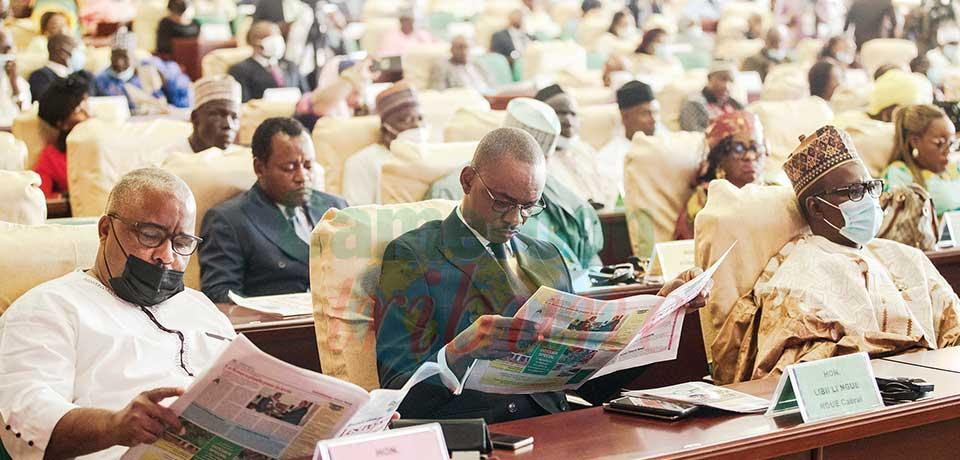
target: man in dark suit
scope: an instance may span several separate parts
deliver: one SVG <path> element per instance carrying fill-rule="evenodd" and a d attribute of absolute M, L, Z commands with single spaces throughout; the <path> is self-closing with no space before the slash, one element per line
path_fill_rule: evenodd
<path fill-rule="evenodd" d="M 86 58 L 85 52 L 78 41 L 70 35 L 58 34 L 49 38 L 47 46 L 48 54 L 48 61 L 44 66 L 30 74 L 28 81 L 33 101 L 38 101 L 53 81 L 59 78 L 65 78 L 74 73 L 81 74 L 91 86 L 94 76 L 84 69 Z"/>
<path fill-rule="evenodd" d="M 213 302 L 228 302 L 228 290 L 244 296 L 255 296 L 305 292 L 309 289 L 309 244 L 311 231 L 328 208 L 345 208 L 347 204 L 343 199 L 309 188 L 313 182 L 311 169 L 315 163 L 314 148 L 309 134 L 298 121 L 288 118 L 272 118 L 263 122 L 255 131 L 251 145 L 257 182 L 250 190 L 208 211 L 202 222 L 201 233 L 204 242 L 200 248 L 201 289 Z"/>
<path fill-rule="evenodd" d="M 508 27 L 493 34 L 491 39 L 490 50 L 491 52 L 500 54 L 506 57 L 511 66 L 522 54 L 526 47 L 533 38 L 526 33 L 523 28 L 523 11 L 519 9 L 511 12 L 508 19 L 509 21 Z"/>
<path fill-rule="evenodd" d="M 543 210 L 542 194 L 546 178 L 546 161 L 534 137 L 518 128 L 499 128 L 486 135 L 480 142 L 471 163 L 462 170 L 460 180 L 465 194 L 460 206 L 443 221 L 432 221 L 392 241 L 386 248 L 376 300 L 377 355 L 380 384 L 385 388 L 400 388 L 424 361 L 436 361 L 443 370 L 439 379 L 435 377 L 413 387 L 398 410 L 404 417 L 441 419 L 483 417 L 489 424 L 567 410 L 567 402 L 562 392 L 521 395 L 490 394 L 468 389 L 455 396 L 448 388 L 455 387 L 473 359 L 496 359 L 525 348 L 540 336 L 535 323 L 512 316 L 540 285 L 568 292 L 572 289 L 570 275 L 556 246 L 518 233 L 527 219 Z M 607 398 L 638 374 L 626 370 L 591 382 L 583 389 L 594 402 Z M 680 285 L 672 281 L 661 293 L 666 294 Z"/>
<path fill-rule="evenodd" d="M 232 66 L 228 72 L 242 86 L 242 98 L 243 102 L 253 99 L 261 99 L 266 89 L 288 87 L 299 88 L 303 94 L 310 91 L 310 86 L 300 73 L 296 64 L 283 59 L 285 51 L 285 43 L 278 24 L 266 21 L 258 21 L 253 24 L 247 35 L 247 41 L 253 49 L 253 56 Z"/>

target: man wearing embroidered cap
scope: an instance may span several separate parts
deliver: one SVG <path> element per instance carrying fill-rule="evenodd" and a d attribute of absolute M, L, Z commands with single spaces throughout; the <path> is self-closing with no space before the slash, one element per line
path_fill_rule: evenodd
<path fill-rule="evenodd" d="M 399 138 L 418 143 L 426 142 L 430 132 L 424 125 L 416 92 L 407 82 L 401 80 L 377 95 L 375 102 L 376 113 L 380 116 L 381 126 L 378 142 L 367 147 L 352 155 L 344 164 L 343 194 L 345 199 L 353 205 L 380 203 L 380 171 L 382 163 L 391 156 L 389 148 L 393 140 Z"/>
<path fill-rule="evenodd" d="M 227 75 L 202 78 L 194 84 L 195 107 L 191 114 L 190 119 L 193 126 L 193 131 L 186 141 L 175 148 L 180 153 L 198 153 L 213 147 L 225 150 L 234 143 L 239 127 L 239 114 L 241 103 L 241 87 L 233 78 Z"/>
<path fill-rule="evenodd" d="M 687 97 L 682 106 L 679 117 L 680 128 L 685 131 L 703 132 L 714 118 L 722 114 L 742 110 L 743 105 L 731 97 L 737 69 L 733 64 L 727 61 L 717 60 L 712 63 L 708 71 L 707 84 L 700 92 Z"/>
<path fill-rule="evenodd" d="M 719 382 L 728 382 L 762 378 L 778 374 L 789 365 L 863 350 L 874 356 L 956 345 L 960 338 L 960 300 L 922 251 L 895 242 L 876 238 L 884 218 L 878 202 L 883 183 L 870 177 L 848 134 L 832 126 L 826 126 L 804 139 L 783 166 L 797 194 L 800 213 L 810 227 L 783 247 L 762 272 L 751 293 L 741 298 L 725 321 L 712 347 Z"/>
<path fill-rule="evenodd" d="M 93 96 L 126 96 L 131 112 L 136 112 L 138 108 L 136 100 L 144 95 L 148 95 L 158 101 L 165 101 L 165 97 L 161 86 L 157 85 L 144 92 L 145 83 L 133 61 L 136 48 L 136 36 L 122 27 L 113 37 L 111 45 L 111 63 L 109 67 L 94 78 L 93 85 Z M 138 94 L 134 95 L 130 92 L 140 90 Z"/>

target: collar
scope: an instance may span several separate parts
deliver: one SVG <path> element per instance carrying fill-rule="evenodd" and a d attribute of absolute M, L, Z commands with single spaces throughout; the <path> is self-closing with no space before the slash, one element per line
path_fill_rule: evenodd
<path fill-rule="evenodd" d="M 456 207 L 455 212 L 457 216 L 460 220 L 470 231 L 484 247 L 489 247 L 490 241 L 484 237 L 467 222 L 464 217 L 461 209 L 462 203 Z"/>
<path fill-rule="evenodd" d="M 61 78 L 65 78 L 70 75 L 71 71 L 67 66 L 51 61 L 46 62 L 46 67 L 50 69 Z"/>

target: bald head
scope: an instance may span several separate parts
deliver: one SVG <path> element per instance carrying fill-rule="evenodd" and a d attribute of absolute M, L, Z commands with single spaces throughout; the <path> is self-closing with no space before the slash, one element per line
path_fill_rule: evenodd
<path fill-rule="evenodd" d="M 49 38 L 47 46 L 48 57 L 51 61 L 66 65 L 67 61 L 75 49 L 78 45 L 76 39 L 69 35 L 63 34 L 58 34 Z"/>
<path fill-rule="evenodd" d="M 495 169 L 507 159 L 534 166 L 544 163 L 544 156 L 538 143 L 530 134 L 521 129 L 508 127 L 495 129 L 483 137 L 475 152 L 471 165 L 482 174 L 489 169 Z"/>
<path fill-rule="evenodd" d="M 106 214 L 128 215 L 132 210 L 144 208 L 145 201 L 152 197 L 167 197 L 176 201 L 189 211 L 192 217 L 195 213 L 196 206 L 193 194 L 185 182 L 177 176 L 158 168 L 142 168 L 130 172 L 122 176 L 109 194 L 106 209 Z"/>

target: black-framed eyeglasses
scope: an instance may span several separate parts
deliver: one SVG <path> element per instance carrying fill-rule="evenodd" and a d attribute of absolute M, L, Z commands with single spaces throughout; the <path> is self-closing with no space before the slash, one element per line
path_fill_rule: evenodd
<path fill-rule="evenodd" d="M 111 219 L 115 219 L 133 228 L 136 234 L 138 242 L 145 247 L 150 248 L 156 248 L 163 244 L 165 241 L 170 240 L 174 252 L 183 256 L 191 256 L 196 250 L 203 239 L 199 237 L 182 233 L 176 234 L 172 234 L 162 227 L 155 224 L 134 221 L 122 218 L 114 214 L 107 214 Z"/>
<path fill-rule="evenodd" d="M 957 152 L 960 148 L 960 139 L 954 137 L 950 138 L 939 138 L 932 142 L 937 149 L 942 151 L 946 149 L 950 152 Z"/>
<path fill-rule="evenodd" d="M 500 200 L 494 196 L 478 171 L 474 168 L 472 168 L 483 185 L 486 192 L 492 202 L 492 209 L 496 212 L 507 214 L 506 213 L 518 208 L 522 217 L 527 218 L 537 215 L 545 209 L 546 205 L 541 196 L 537 201 L 532 203 L 520 204 L 512 201 Z"/>
<path fill-rule="evenodd" d="M 732 141 L 728 144 L 728 148 L 727 150 L 730 155 L 737 159 L 742 159 L 746 157 L 748 153 L 753 152 L 756 159 L 761 159 L 767 156 L 768 152 L 766 145 L 762 143 L 752 142 L 749 145 L 738 141 Z"/>
<path fill-rule="evenodd" d="M 868 194 L 875 198 L 879 198 L 883 190 L 884 182 L 879 179 L 875 179 L 856 183 L 822 192 L 815 196 L 846 193 L 850 201 L 856 202 L 862 200 L 865 195 Z"/>

